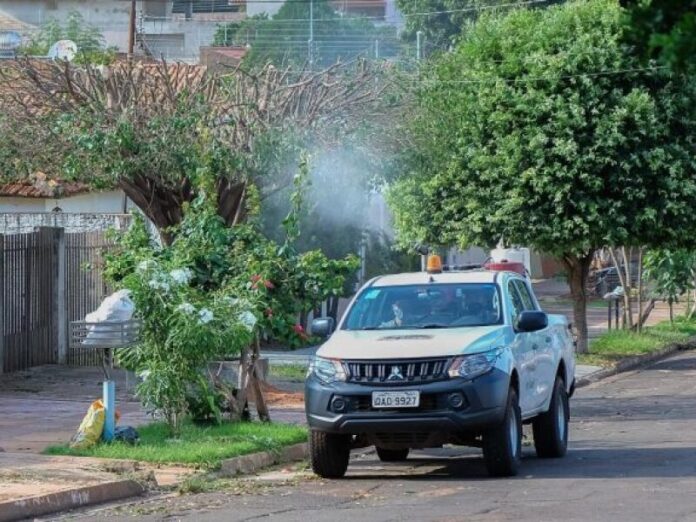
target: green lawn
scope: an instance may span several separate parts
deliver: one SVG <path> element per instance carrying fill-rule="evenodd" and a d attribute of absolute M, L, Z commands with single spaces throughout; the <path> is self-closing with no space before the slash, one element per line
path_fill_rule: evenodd
<path fill-rule="evenodd" d="M 578 354 L 578 363 L 605 366 L 612 366 L 622 358 L 644 354 L 656 351 L 671 343 L 682 341 L 696 335 L 696 320 L 688 320 L 684 318 L 677 318 L 672 326 L 666 321 L 645 329 L 641 334 L 620 330 L 613 330 L 604 334 L 590 343 L 590 354 Z"/>
<path fill-rule="evenodd" d="M 140 435 L 140 443 L 135 446 L 122 443 L 101 444 L 93 448 L 84 450 L 71 449 L 67 445 L 51 446 L 43 450 L 46 455 L 68 455 L 120 459 L 129 459 L 155 463 L 182 464 L 211 469 L 217 468 L 224 459 L 267 450 L 275 450 L 285 446 L 307 441 L 307 431 L 305 427 L 287 424 L 246 422 L 226 423 L 219 426 L 199 426 L 189 422 L 183 426 L 180 438 L 174 439 L 170 438 L 165 423 L 157 422 L 137 428 Z"/>
<path fill-rule="evenodd" d="M 300 382 L 304 382 L 307 372 L 307 365 L 297 364 L 271 364 L 269 371 L 270 375 L 276 378 L 283 380 Z"/>

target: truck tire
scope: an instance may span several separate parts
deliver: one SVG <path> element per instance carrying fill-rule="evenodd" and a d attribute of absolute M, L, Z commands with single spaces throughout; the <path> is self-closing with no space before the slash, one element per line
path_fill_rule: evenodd
<path fill-rule="evenodd" d="M 402 449 L 388 449 L 384 448 L 376 447 L 377 454 L 381 462 L 394 462 L 403 461 L 407 459 L 410 450 L 408 448 Z"/>
<path fill-rule="evenodd" d="M 344 476 L 348 466 L 350 455 L 351 435 L 335 434 L 312 430 L 310 434 L 310 458 L 312 470 L 318 475 L 323 478 L 340 478 Z"/>
<path fill-rule="evenodd" d="M 534 442 L 537 456 L 541 458 L 560 458 L 566 454 L 568 438 L 569 404 L 568 397 L 562 378 L 556 377 L 553 392 L 548 412 L 541 414 L 532 422 Z"/>
<path fill-rule="evenodd" d="M 484 459 L 489 476 L 500 477 L 515 476 L 518 472 L 521 460 L 522 420 L 516 391 L 510 387 L 504 419 L 501 424 L 485 432 L 482 438 Z"/>

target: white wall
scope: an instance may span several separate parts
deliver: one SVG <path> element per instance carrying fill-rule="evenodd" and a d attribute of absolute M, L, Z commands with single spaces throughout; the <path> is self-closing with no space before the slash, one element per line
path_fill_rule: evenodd
<path fill-rule="evenodd" d="M 123 203 L 124 199 L 123 192 L 115 190 L 102 192 L 87 193 L 60 199 L 48 198 L 34 198 L 0 197 L 0 213 L 29 212 L 50 212 L 58 206 L 63 212 L 70 213 L 123 213 L 124 209 Z M 135 207 L 129 200 L 127 210 Z"/>
<path fill-rule="evenodd" d="M 127 31 L 129 22 L 130 2 L 118 0 L 0 0 L 0 10 L 8 13 L 21 21 L 39 26 L 51 17 L 63 22 L 71 11 L 79 11 L 87 22 L 100 28 L 104 35 L 107 45 L 116 46 L 123 51 L 127 48 L 128 35 Z"/>

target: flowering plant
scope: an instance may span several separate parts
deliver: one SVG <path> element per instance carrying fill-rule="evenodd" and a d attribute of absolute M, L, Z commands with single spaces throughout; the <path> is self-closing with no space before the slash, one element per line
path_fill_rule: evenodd
<path fill-rule="evenodd" d="M 140 343 L 121 356 L 121 364 L 137 372 L 141 379 L 137 392 L 143 403 L 153 411 L 162 414 L 176 434 L 182 418 L 188 409 L 187 394 L 199 380 L 208 362 L 220 357 L 237 355 L 253 341 L 258 322 L 256 310 L 259 306 L 254 295 L 244 287 L 236 284 L 236 274 L 228 266 L 222 267 L 227 259 L 231 232 L 206 206 L 201 200 L 190 207 L 171 245 L 159 246 L 151 242 L 141 218 L 136 216 L 134 225 L 121 237 L 121 245 L 128 246 L 107 257 L 107 269 L 117 286 L 129 289 L 141 322 Z"/>

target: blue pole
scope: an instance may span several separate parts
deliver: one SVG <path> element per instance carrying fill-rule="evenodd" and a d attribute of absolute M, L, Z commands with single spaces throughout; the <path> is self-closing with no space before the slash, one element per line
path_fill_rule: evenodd
<path fill-rule="evenodd" d="M 108 442 L 113 440 L 114 436 L 115 428 L 115 381 L 103 381 L 103 402 L 105 409 L 105 422 L 103 432 L 103 439 Z"/>

